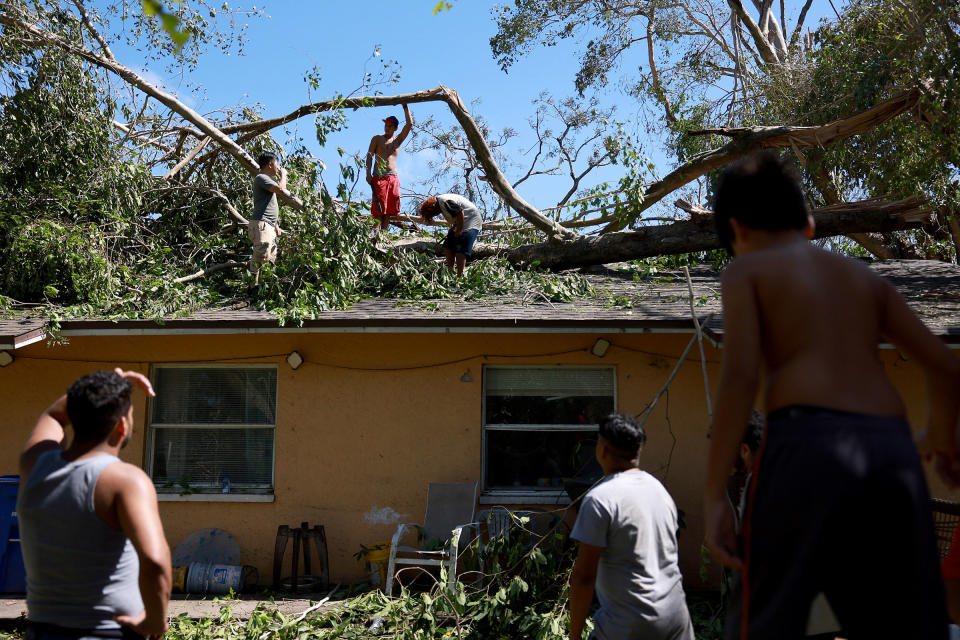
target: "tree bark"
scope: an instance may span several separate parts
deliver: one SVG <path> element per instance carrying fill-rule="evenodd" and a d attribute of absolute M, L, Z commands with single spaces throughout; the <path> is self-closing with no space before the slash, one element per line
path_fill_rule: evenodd
<path fill-rule="evenodd" d="M 299 107 L 286 115 L 252 122 L 226 126 L 220 129 L 226 134 L 242 133 L 262 133 L 312 114 L 339 109 L 350 109 L 354 110 L 364 107 L 391 106 L 445 100 L 441 94 L 442 88 L 438 87 L 430 90 L 391 96 L 379 96 L 351 97 L 320 101 Z"/>
<path fill-rule="evenodd" d="M 662 255 L 672 255 L 718 249 L 721 245 L 713 226 L 712 213 L 703 209 L 696 220 L 649 227 L 634 231 L 611 232 L 597 236 L 580 236 L 576 241 L 561 243 L 542 243 L 512 247 L 478 243 L 474 246 L 473 257 L 479 259 L 500 256 L 518 266 L 529 266 L 536 263 L 545 268 L 556 271 L 633 260 Z M 853 203 L 822 208 L 813 212 L 816 225 L 815 237 L 820 238 L 859 232 L 882 232 L 918 228 L 931 218 L 932 211 L 923 200 L 913 197 L 901 201 Z M 432 240 L 412 239 L 395 244 L 400 249 L 442 255 L 441 244 Z"/>
<path fill-rule="evenodd" d="M 733 12 L 744 24 L 752 36 L 762 60 L 769 65 L 777 65 L 781 63 L 776 51 L 758 25 L 749 14 L 743 6 L 741 0 L 727 0 L 728 4 Z"/>
<path fill-rule="evenodd" d="M 811 168 L 808 163 L 809 174 L 828 206 L 840 205 L 843 201 L 834 183 L 827 174 L 818 156 L 815 166 Z M 879 259 L 892 259 L 896 257 L 888 246 L 881 235 L 866 233 L 851 233 L 846 236 L 855 242 Z"/>
<path fill-rule="evenodd" d="M 641 213 L 672 192 L 697 178 L 726 165 L 754 151 L 771 148 L 802 147 L 820 147 L 870 130 L 900 114 L 913 109 L 919 100 L 921 93 L 919 89 L 912 88 L 877 105 L 848 117 L 819 126 L 791 126 L 709 129 L 692 131 L 687 135 L 719 135 L 733 137 L 732 141 L 722 147 L 698 154 L 659 181 L 653 183 L 645 190 L 640 204 L 634 208 L 629 216 L 605 227 L 602 232 L 618 231 L 639 218 Z"/>

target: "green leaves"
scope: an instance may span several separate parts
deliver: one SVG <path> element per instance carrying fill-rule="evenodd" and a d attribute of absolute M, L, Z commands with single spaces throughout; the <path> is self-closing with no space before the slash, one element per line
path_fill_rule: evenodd
<path fill-rule="evenodd" d="M 174 44 L 176 52 L 179 53 L 184 45 L 193 33 L 188 29 L 181 29 L 181 22 L 178 16 L 172 14 L 167 12 L 163 4 L 158 0 L 141 0 L 142 9 L 145 15 L 152 17 L 158 17 L 161 23 L 163 30 L 167 32 Z"/>

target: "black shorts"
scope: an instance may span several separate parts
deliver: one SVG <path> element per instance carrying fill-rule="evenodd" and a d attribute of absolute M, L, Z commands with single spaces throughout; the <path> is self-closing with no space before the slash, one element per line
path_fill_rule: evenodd
<path fill-rule="evenodd" d="M 121 627 L 113 629 L 86 629 L 67 627 L 46 623 L 33 622 L 28 620 L 25 636 L 26 640 L 145 640 L 144 636 L 131 630 L 127 627 Z"/>
<path fill-rule="evenodd" d="M 927 484 L 909 428 L 903 419 L 878 417 L 813 407 L 793 406 L 776 410 L 768 416 L 767 436 L 757 458 L 743 521 L 741 540 L 744 563 L 742 605 L 728 610 L 727 637 L 754 640 L 787 640 L 804 637 L 812 600 L 823 591 L 847 639 L 947 640 L 948 620 Z"/>

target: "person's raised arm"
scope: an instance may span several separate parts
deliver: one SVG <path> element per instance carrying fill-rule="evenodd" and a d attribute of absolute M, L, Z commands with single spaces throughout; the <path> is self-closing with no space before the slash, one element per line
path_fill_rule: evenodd
<path fill-rule="evenodd" d="M 946 455 L 957 459 L 960 454 L 954 433 L 960 411 L 960 361 L 923 323 L 889 282 L 882 280 L 884 313 L 880 332 L 893 344 L 922 367 L 926 376 L 929 402 L 929 411 L 926 435 L 921 453 Z M 948 483 L 955 486 L 957 482 L 953 480 Z"/>
<path fill-rule="evenodd" d="M 276 194 L 289 195 L 286 188 L 287 186 L 287 179 L 288 175 L 285 168 L 281 167 L 279 170 L 279 180 L 274 184 L 269 187 L 269 191 L 270 191 Z"/>
<path fill-rule="evenodd" d="M 376 154 L 376 135 L 371 140 L 368 148 L 368 152 L 366 158 L 366 180 L 368 184 L 372 185 L 373 181 L 372 172 Z"/>
<path fill-rule="evenodd" d="M 172 575 L 170 551 L 163 530 L 158 510 L 156 491 L 150 478 L 141 470 L 131 465 L 112 465 L 118 469 L 107 468 L 114 473 L 125 474 L 117 499 L 117 514 L 121 529 L 131 541 L 138 554 L 140 567 L 139 586 L 145 609 L 140 614 L 131 616 L 117 616 L 116 621 L 145 636 L 158 637 L 167 630 L 167 610 L 172 584 Z"/>
<path fill-rule="evenodd" d="M 21 477 L 25 480 L 41 454 L 52 449 L 62 449 L 65 441 L 65 428 L 69 423 L 66 407 L 67 395 L 63 394 L 48 407 L 38 418 L 21 452 L 19 460 L 19 466 Z"/>
<path fill-rule="evenodd" d="M 403 142 L 412 130 L 413 124 L 413 119 L 408 105 L 405 102 L 402 106 L 404 111 L 405 118 L 405 122 L 404 126 L 398 135 L 394 138 L 394 148 L 398 148 Z"/>
<path fill-rule="evenodd" d="M 604 551 L 604 548 L 580 542 L 577 556 L 570 580 L 570 625 L 569 636 L 570 640 L 582 640 L 584 626 L 594 595 L 599 560 Z"/>
<path fill-rule="evenodd" d="M 739 567 L 733 510 L 726 492 L 726 482 L 748 423 L 758 386 L 761 361 L 759 310 L 751 283 L 742 266 L 732 262 L 722 277 L 722 296 L 724 327 L 724 345 L 721 375 L 717 389 L 713 421 L 710 432 L 711 442 L 704 496 L 706 543 L 718 563 L 734 568 Z"/>

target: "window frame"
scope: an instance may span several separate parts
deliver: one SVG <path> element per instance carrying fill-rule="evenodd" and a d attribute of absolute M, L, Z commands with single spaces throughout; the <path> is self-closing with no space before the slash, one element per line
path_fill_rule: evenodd
<path fill-rule="evenodd" d="M 161 369 L 273 369 L 278 373 L 275 377 L 273 424 L 194 423 L 186 424 L 154 424 L 153 418 L 155 399 L 149 397 L 146 409 L 146 427 L 144 453 L 144 469 L 156 488 L 159 501 L 251 502 L 273 502 L 276 483 L 276 455 L 279 400 L 279 366 L 275 363 L 205 363 L 201 362 L 183 363 L 152 363 L 150 371 L 151 384 L 156 384 L 157 372 Z M 271 464 L 269 486 L 255 487 L 246 486 L 234 488 L 227 494 L 220 493 L 214 485 L 198 487 L 201 491 L 185 494 L 178 493 L 176 485 L 171 489 L 164 487 L 154 479 L 154 456 L 157 429 L 210 429 L 212 428 L 249 429 L 272 429 L 272 442 L 273 452 Z"/>
<path fill-rule="evenodd" d="M 613 381 L 612 389 L 613 411 L 618 409 L 618 371 L 616 365 L 599 365 L 535 364 L 531 365 L 511 364 L 484 364 L 482 368 L 481 397 L 481 481 L 480 504 L 569 504 L 569 498 L 564 490 L 551 487 L 537 488 L 525 488 L 517 490 L 487 487 L 487 431 L 587 431 L 598 432 L 599 424 L 505 424 L 487 425 L 487 372 L 492 369 L 542 369 L 546 370 L 567 369 L 606 369 L 612 372 Z"/>

